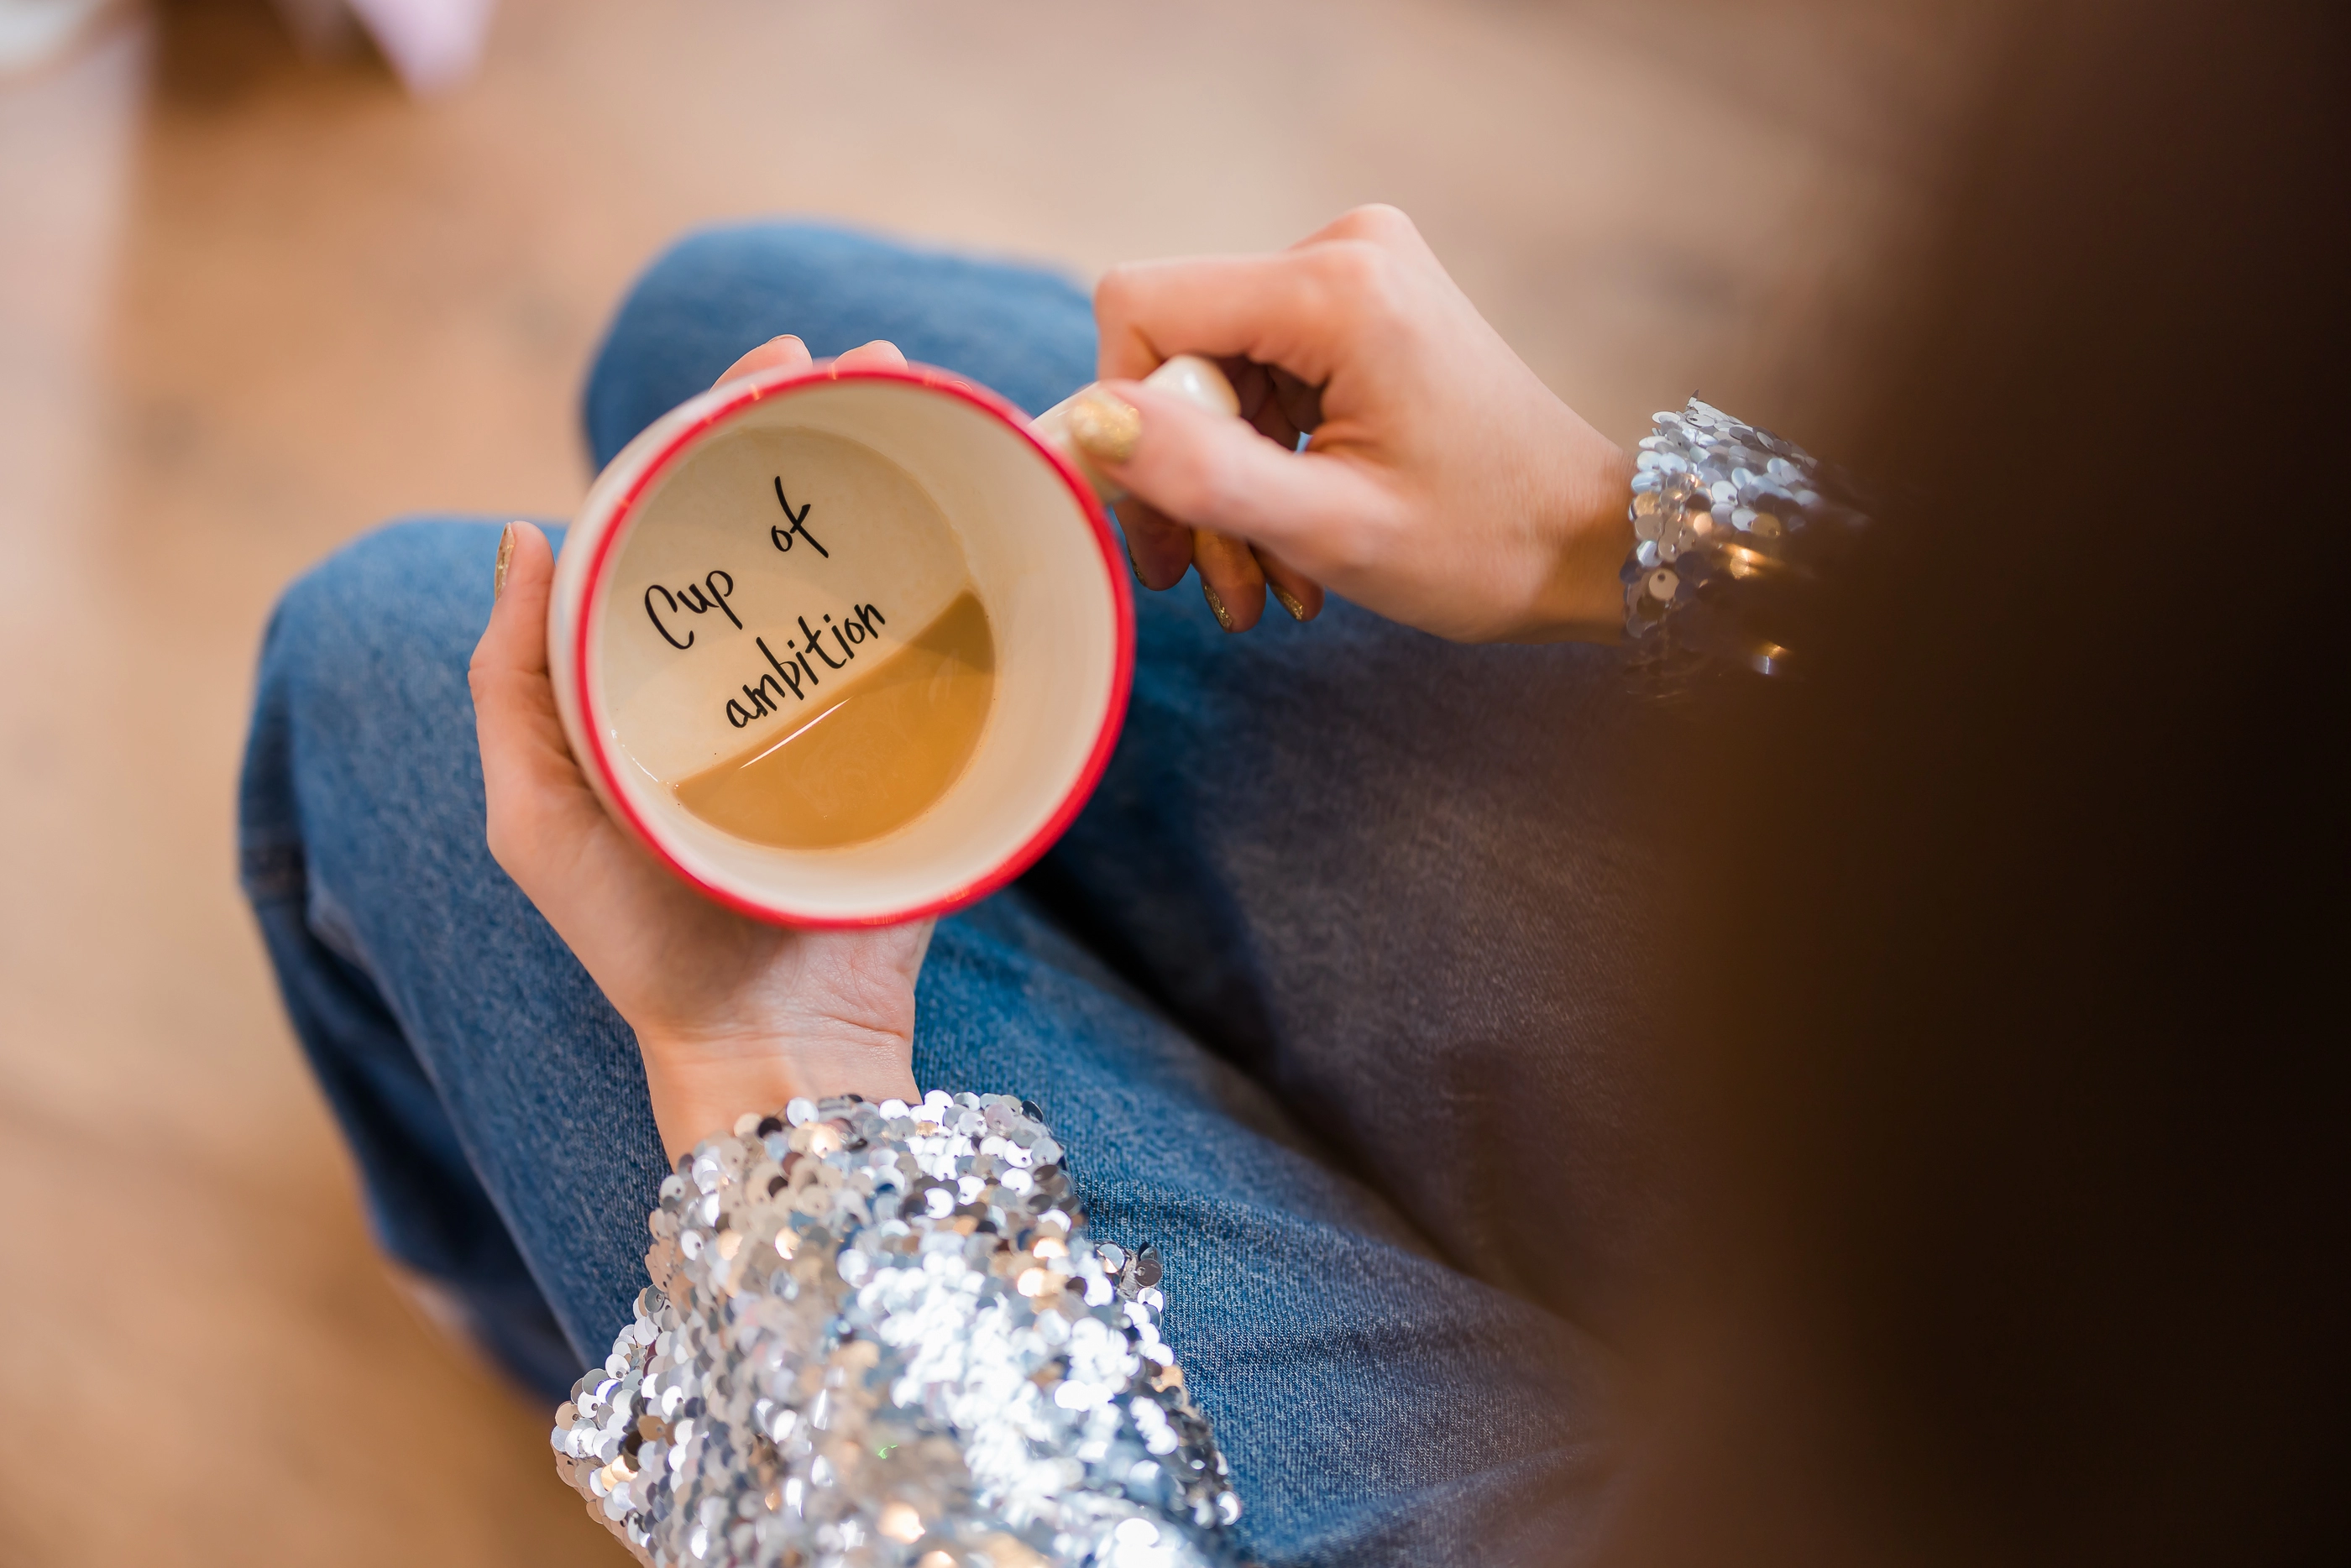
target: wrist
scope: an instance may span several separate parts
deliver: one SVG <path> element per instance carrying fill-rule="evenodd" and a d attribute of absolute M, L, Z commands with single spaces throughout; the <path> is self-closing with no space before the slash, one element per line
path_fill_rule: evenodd
<path fill-rule="evenodd" d="M 1627 510 L 1636 465 L 1634 457 L 1569 413 L 1578 439 L 1567 441 L 1546 509 L 1549 576 L 1541 587 L 1531 632 L 1519 640 L 1614 643 L 1621 639 L 1624 612 L 1620 569 L 1634 543 Z"/>
<path fill-rule="evenodd" d="M 639 1040 L 653 1112 L 671 1162 L 706 1138 L 728 1133 L 740 1115 L 777 1113 L 792 1098 L 855 1095 L 872 1101 L 919 1098 L 911 1066 L 911 1041 L 883 1031 L 851 1030 L 802 1035 L 783 1043 L 771 1038 L 727 1039 L 671 1037 L 640 1032 Z"/>

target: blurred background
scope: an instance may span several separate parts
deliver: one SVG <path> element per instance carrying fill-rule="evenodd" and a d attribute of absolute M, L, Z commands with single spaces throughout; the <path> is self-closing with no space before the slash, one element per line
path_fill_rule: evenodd
<path fill-rule="evenodd" d="M 1551 385 L 1622 442 L 1693 389 L 1832 452 L 1848 417 L 1805 374 L 1830 345 L 1866 334 L 1934 196 L 1938 150 L 1988 47 L 1980 8 L 1954 0 L 1188 0 L 1181 5 L 1046 0 L 515 0 L 444 4 L 423 35 L 400 33 L 394 0 L 343 10 L 336 0 L 0 0 L 0 1287 L 1 1469 L 18 1501 L 0 1521 L 7 1564 L 616 1563 L 624 1560 L 552 1475 L 538 1411 L 413 1320 L 373 1258 L 345 1158 L 293 1046 L 233 877 L 233 793 L 254 655 L 273 596 L 306 565 L 387 516 L 426 508 L 564 517 L 586 488 L 576 393 L 606 312 L 662 244 L 693 224 L 789 212 L 1062 265 L 1083 278 L 1124 257 L 1282 245 L 1358 202 L 1391 200 L 1413 213 L 1469 293 Z"/>

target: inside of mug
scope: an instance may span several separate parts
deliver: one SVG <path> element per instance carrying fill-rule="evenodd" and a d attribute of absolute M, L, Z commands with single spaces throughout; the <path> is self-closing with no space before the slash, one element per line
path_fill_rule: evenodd
<path fill-rule="evenodd" d="M 828 922 L 889 918 L 946 903 L 993 879 L 1071 805 L 1116 709 L 1122 629 L 1112 573 L 1088 511 L 1060 472 L 1012 424 L 967 397 L 914 382 L 877 379 L 800 381 L 736 410 L 673 457 L 628 510 L 590 598 L 584 691 L 590 727 L 607 748 L 606 779 L 662 851 L 714 890 L 783 918 Z M 786 722 L 768 713 L 843 687 L 879 664 L 967 592 L 980 602 L 993 639 L 993 696 L 967 760 L 936 801 L 893 832 L 837 847 L 793 848 L 751 842 L 706 822 L 678 799 L 680 779 Z"/>

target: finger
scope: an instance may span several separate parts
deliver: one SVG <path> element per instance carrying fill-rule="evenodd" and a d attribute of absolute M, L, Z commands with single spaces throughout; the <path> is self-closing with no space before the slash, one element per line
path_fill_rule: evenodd
<path fill-rule="evenodd" d="M 874 340 L 842 353 L 835 362 L 838 367 L 845 369 L 904 369 L 907 363 L 905 356 L 889 340 Z"/>
<path fill-rule="evenodd" d="M 1249 391 L 1242 395 L 1239 416 L 1269 439 L 1293 451 L 1297 443 L 1297 431 L 1290 423 L 1276 391 L 1275 375 L 1287 375 L 1268 367 L 1249 366 Z"/>
<path fill-rule="evenodd" d="M 1089 460 L 1165 519 L 1269 548 L 1317 583 L 1339 581 L 1350 558 L 1363 555 L 1363 529 L 1382 523 L 1389 510 L 1377 483 L 1349 459 L 1315 452 L 1290 452 L 1238 420 L 1220 417 L 1136 383 L 1113 383 L 1103 389 L 1134 407 L 1143 417 L 1132 444 L 1120 453 L 1088 452 Z"/>
<path fill-rule="evenodd" d="M 1295 379 L 1277 369 L 1245 360 L 1229 358 L 1219 363 L 1238 401 L 1238 415 L 1270 439 L 1294 451 L 1300 431 L 1290 421 L 1278 392 L 1277 378 L 1294 383 Z"/>
<path fill-rule="evenodd" d="M 1107 273 L 1095 291 L 1100 372 L 1103 378 L 1139 378 L 1176 353 L 1189 352 L 1220 358 L 1233 357 L 1287 369 L 1304 383 L 1320 386 L 1329 381 L 1343 352 L 1363 342 L 1399 294 L 1395 275 L 1403 263 L 1395 254 L 1367 241 L 1345 240 L 1270 255 L 1209 257 L 1124 265 Z"/>
<path fill-rule="evenodd" d="M 1270 400 L 1248 422 L 1262 435 L 1284 451 L 1298 451 L 1300 431 L 1278 402 Z"/>
<path fill-rule="evenodd" d="M 1280 407 L 1290 427 L 1301 435 L 1311 433 L 1322 423 L 1321 388 L 1305 383 L 1287 371 L 1276 368 L 1270 372 L 1274 398 Z"/>
<path fill-rule="evenodd" d="M 805 369 L 812 364 L 811 357 L 799 337 L 787 334 L 772 338 L 743 355 L 716 379 L 719 383 L 760 371 L 774 369 Z"/>
<path fill-rule="evenodd" d="M 1322 607 L 1325 594 L 1322 585 L 1280 559 L 1277 554 L 1260 545 L 1253 551 L 1266 580 L 1269 591 L 1293 620 L 1302 622 L 1313 619 Z"/>
<path fill-rule="evenodd" d="M 1218 363 L 1236 396 L 1238 416 L 1254 423 L 1272 395 L 1271 375 L 1267 367 L 1241 358 L 1228 358 Z"/>
<path fill-rule="evenodd" d="M 1203 530 L 1194 535 L 1194 564 L 1199 574 L 1204 597 L 1225 632 L 1237 633 L 1251 629 L 1263 616 L 1266 581 L 1255 556 L 1247 543 Z"/>
<path fill-rule="evenodd" d="M 511 524 L 504 539 L 512 542 L 505 578 L 469 670 L 494 849 L 504 864 L 514 846 L 530 841 L 529 828 L 542 812 L 570 795 L 594 805 L 566 743 L 549 677 L 546 629 L 553 563 L 551 550 L 543 534 L 527 522 Z"/>
<path fill-rule="evenodd" d="M 498 569 L 492 613 L 473 657 L 473 673 L 546 679 L 548 665 L 545 628 L 552 573 L 552 552 L 544 535 L 531 524 L 518 520 L 508 524 L 500 538 Z"/>
<path fill-rule="evenodd" d="M 1152 591 L 1163 591 L 1179 583 L 1193 563 L 1193 529 L 1167 519 L 1138 497 L 1130 495 L 1117 502 L 1114 510 L 1125 539 L 1129 558 L 1138 580 Z"/>

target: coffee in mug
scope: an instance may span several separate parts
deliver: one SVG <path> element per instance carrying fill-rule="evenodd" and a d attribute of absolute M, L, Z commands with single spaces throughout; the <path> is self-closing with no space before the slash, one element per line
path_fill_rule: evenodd
<path fill-rule="evenodd" d="M 606 684 L 619 748 L 698 818 L 750 843 L 789 849 L 841 848 L 901 828 L 946 793 L 977 747 L 996 686 L 993 632 L 952 525 L 922 487 L 896 463 L 854 440 L 817 431 L 741 429 L 703 442 L 645 507 L 615 566 L 615 587 L 632 594 L 643 616 L 618 618 L 605 637 Z"/>

